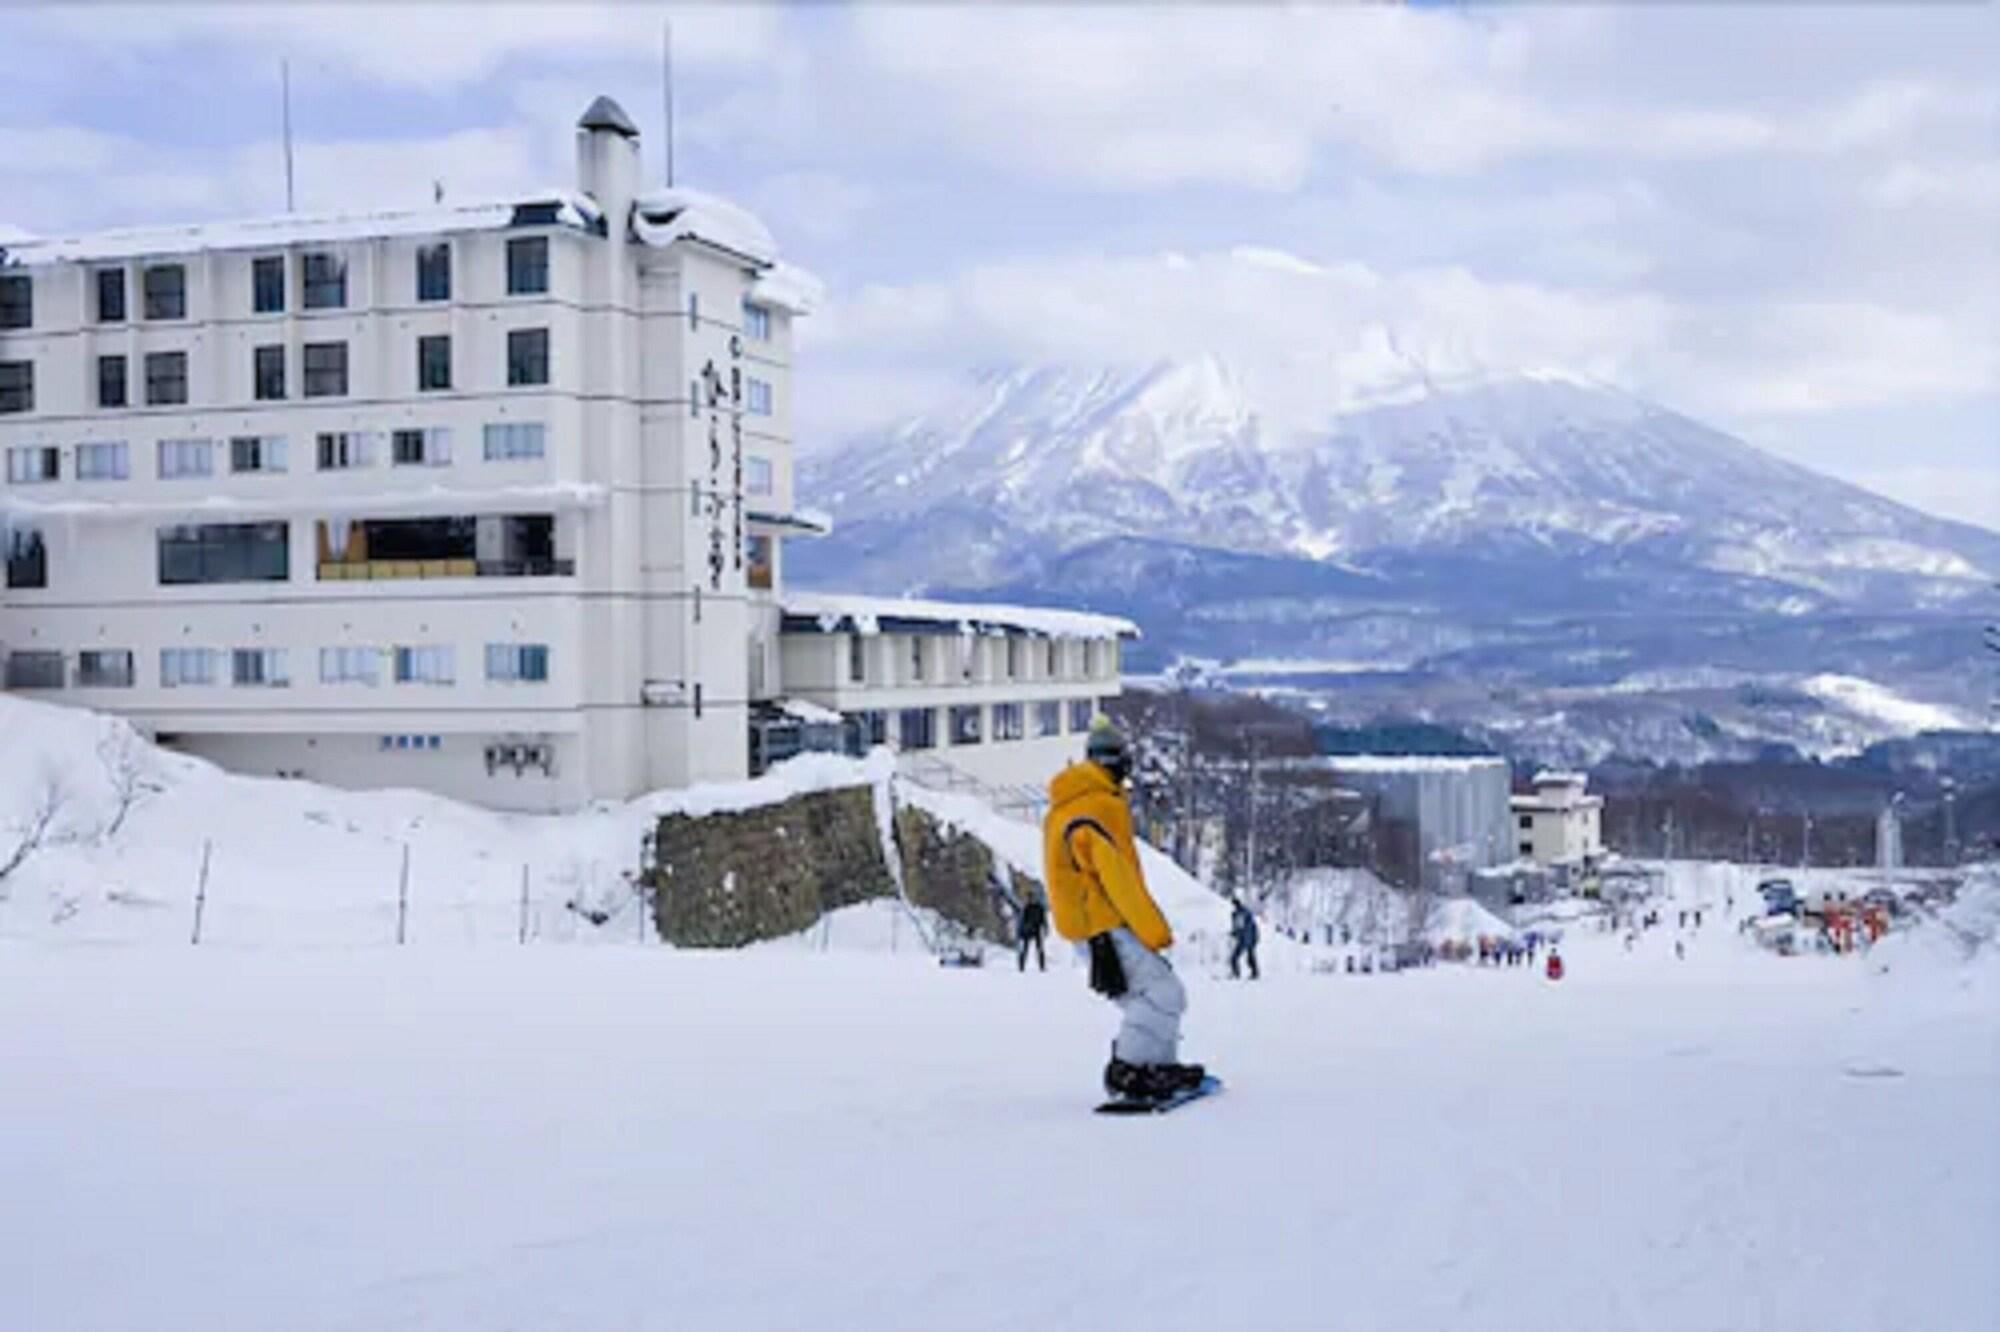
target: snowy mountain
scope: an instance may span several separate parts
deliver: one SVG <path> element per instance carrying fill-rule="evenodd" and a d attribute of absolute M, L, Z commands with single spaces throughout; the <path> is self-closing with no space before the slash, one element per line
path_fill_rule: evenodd
<path fill-rule="evenodd" d="M 1296 560 L 1375 579 L 1437 552 L 1548 554 L 1577 559 L 1624 555 L 1740 586 L 1740 599 L 1759 608 L 1798 611 L 1820 603 L 1944 604 L 1972 592 L 2000 566 L 2000 535 L 1934 518 L 1773 457 L 1690 419 L 1607 387 L 1554 375 L 1483 377 L 1444 387 L 1422 381 L 1312 428 L 1273 428 L 1230 366 L 1214 358 L 1135 371 L 1015 370 L 981 377 L 967 394 L 929 414 L 850 441 L 809 463 L 804 485 L 831 506 L 847 532 L 814 552 L 813 566 L 882 583 L 1015 581 L 1095 542 L 1139 539 Z M 955 540 L 915 543 L 901 561 L 881 537 L 915 528 Z"/>
<path fill-rule="evenodd" d="M 1059 600 L 1134 616 L 1148 632 L 1141 662 L 1189 652 L 1219 657 L 1338 658 L 1405 670 L 1465 651 L 1522 659 L 1521 678 L 1542 680 L 1684 666 L 1833 671 L 1900 684 L 1952 657 L 1958 617 L 1974 613 L 2000 571 L 2000 533 L 1935 518 L 1775 457 L 1687 417 L 1604 385 L 1561 374 L 1483 374 L 1446 382 L 1415 373 L 1317 416 L 1264 410 L 1276 398 L 1247 374 L 1213 357 L 1136 371 L 1035 368 L 985 374 L 938 410 L 843 442 L 802 464 L 801 486 L 833 509 L 836 533 L 800 555 L 793 576 L 817 584 Z M 1824 627 L 1857 616 L 1883 621 L 1861 656 L 1836 650 L 1855 636 Z M 1692 640 L 1675 629 L 1676 616 L 1704 627 Z M 1937 700 L 1978 711 L 1969 691 Z M 1585 647 L 1618 667 L 1593 673 Z"/>

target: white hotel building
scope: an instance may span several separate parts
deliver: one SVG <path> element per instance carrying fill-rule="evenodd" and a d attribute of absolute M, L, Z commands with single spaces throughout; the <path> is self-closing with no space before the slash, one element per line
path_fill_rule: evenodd
<path fill-rule="evenodd" d="M 789 543 L 827 530 L 793 495 L 790 363 L 793 320 L 810 310 L 817 284 L 783 262 L 757 219 L 712 196 L 642 185 L 637 131 L 616 103 L 599 98 L 577 126 L 577 185 L 494 204 L 152 229 L 10 243 L 0 255 L 1 662 L 8 691 L 120 713 L 163 742 L 240 770 L 355 786 L 418 786 L 496 807 L 540 811 L 743 774 L 798 746 L 926 750 L 988 783 L 1038 783 L 1075 752 L 1097 699 L 1116 692 L 1122 620 L 1073 613 L 787 594 Z"/>

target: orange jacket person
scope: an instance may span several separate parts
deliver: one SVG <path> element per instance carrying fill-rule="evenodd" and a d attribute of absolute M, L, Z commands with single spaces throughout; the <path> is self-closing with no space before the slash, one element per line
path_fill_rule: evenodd
<path fill-rule="evenodd" d="M 1091 728 L 1085 760 L 1068 766 L 1050 782 L 1050 808 L 1044 823 L 1044 863 L 1050 913 L 1056 930 L 1065 938 L 1089 946 L 1091 987 L 1120 1005 L 1124 1017 L 1103 1077 L 1108 1094 L 1131 1099 L 1157 1099 L 1201 1084 L 1203 1068 L 1176 1062 L 1187 994 L 1162 952 L 1172 944 L 1172 930 L 1146 886 L 1123 790 L 1132 763 L 1126 739 L 1102 717 Z"/>

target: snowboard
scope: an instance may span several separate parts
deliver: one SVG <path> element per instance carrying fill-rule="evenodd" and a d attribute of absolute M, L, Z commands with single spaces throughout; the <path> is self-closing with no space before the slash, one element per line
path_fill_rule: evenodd
<path fill-rule="evenodd" d="M 1220 1093 L 1224 1085 L 1219 1078 L 1209 1074 L 1194 1088 L 1180 1091 L 1161 1099 L 1140 1099 L 1114 1098 L 1097 1106 L 1095 1113 L 1111 1115 L 1155 1115 L 1167 1113 L 1195 1101 Z"/>

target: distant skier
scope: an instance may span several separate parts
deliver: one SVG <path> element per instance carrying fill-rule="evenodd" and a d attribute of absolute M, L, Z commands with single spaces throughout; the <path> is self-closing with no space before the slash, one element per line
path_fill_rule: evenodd
<path fill-rule="evenodd" d="M 1043 942 L 1047 931 L 1047 910 L 1038 896 L 1030 896 L 1021 910 L 1017 928 L 1017 970 L 1024 972 L 1030 948 L 1034 950 L 1039 970 L 1046 972 L 1046 959 Z"/>
<path fill-rule="evenodd" d="M 1259 926 L 1253 913 L 1240 899 L 1232 897 L 1230 974 L 1232 978 L 1240 978 L 1242 964 L 1247 961 L 1252 980 L 1260 979 L 1260 971 L 1255 949 L 1259 940 Z"/>
<path fill-rule="evenodd" d="M 1049 912 L 1056 930 L 1066 939 L 1089 945 L 1091 987 L 1119 1005 L 1124 1016 L 1103 1075 L 1106 1091 L 1115 1097 L 1156 1100 L 1201 1084 L 1203 1067 L 1176 1062 L 1186 991 L 1162 953 L 1173 941 L 1171 929 L 1146 887 L 1122 787 L 1131 768 L 1131 751 L 1123 735 L 1101 717 L 1090 729 L 1085 760 L 1066 767 L 1050 783 L 1050 807 L 1044 823 L 1044 860 Z"/>

